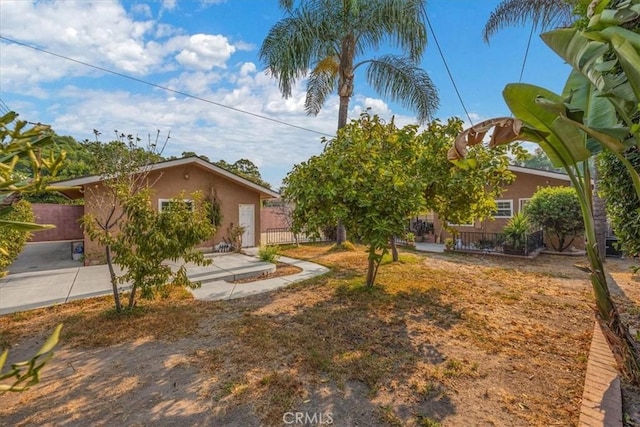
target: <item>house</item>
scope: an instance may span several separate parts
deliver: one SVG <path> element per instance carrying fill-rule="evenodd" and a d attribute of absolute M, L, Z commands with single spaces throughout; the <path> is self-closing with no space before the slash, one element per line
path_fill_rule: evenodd
<path fill-rule="evenodd" d="M 517 213 L 523 210 L 525 205 L 532 197 L 539 187 L 571 186 L 570 176 L 560 173 L 511 165 L 509 169 L 515 176 L 515 180 L 504 188 L 500 199 L 495 200 L 497 209 L 492 219 L 476 220 L 467 224 L 448 224 L 450 228 L 457 230 L 459 234 L 466 233 L 500 233 L 509 220 Z M 436 215 L 432 213 L 412 219 L 412 229 L 422 228 L 433 234 L 427 237 L 429 241 L 442 241 L 452 235 L 444 229 L 444 222 Z M 583 247 L 582 241 L 576 241 L 574 246 Z M 545 236 L 546 240 L 551 237 Z"/>
<path fill-rule="evenodd" d="M 200 246 L 204 248 L 212 248 L 219 244 L 228 240 L 228 231 L 231 226 L 238 224 L 246 228 L 242 238 L 242 247 L 251 247 L 260 245 L 260 215 L 261 201 L 265 199 L 278 198 L 278 193 L 230 172 L 198 157 L 188 157 L 156 163 L 150 166 L 147 182 L 152 183 L 153 193 L 152 203 L 160 209 L 183 192 L 187 195 L 199 191 L 207 198 L 218 202 L 222 219 L 215 235 Z M 85 214 L 98 212 L 101 207 L 98 199 L 104 188 L 101 177 L 96 175 L 58 182 L 55 186 L 76 187 L 78 188 L 61 192 L 72 199 L 85 198 Z M 102 259 L 102 251 L 97 243 L 92 242 L 85 233 L 84 240 L 85 265 L 98 262 Z"/>

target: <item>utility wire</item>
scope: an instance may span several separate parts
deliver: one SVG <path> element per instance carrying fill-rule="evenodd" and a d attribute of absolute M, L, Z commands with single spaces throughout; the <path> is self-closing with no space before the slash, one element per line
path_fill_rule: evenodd
<path fill-rule="evenodd" d="M 452 83 L 458 98 L 466 114 L 469 121 L 472 126 L 474 124 L 466 107 L 463 101 L 460 93 L 450 70 L 434 31 L 430 21 L 427 14 L 425 13 L 426 20 L 434 40 L 447 72 Z"/>
<path fill-rule="evenodd" d="M 523 75 L 525 68 L 529 52 L 533 34 L 534 32 L 535 27 L 536 27 L 534 22 L 532 26 L 529 36 L 526 48 L 520 73 L 519 79 L 519 83 L 523 82 L 522 81 Z"/>
<path fill-rule="evenodd" d="M 1 111 L 3 115 L 11 111 L 7 104 L 0 98 L 0 113 Z"/>
<path fill-rule="evenodd" d="M 189 98 L 197 100 L 258 118 L 305 131 L 328 137 L 334 137 L 335 135 L 328 134 L 323 132 L 307 128 L 255 113 L 237 108 L 194 95 L 173 89 L 122 73 L 62 55 L 34 46 L 0 35 L 0 39 L 34 50 L 82 65 L 124 78 L 141 83 Z"/>

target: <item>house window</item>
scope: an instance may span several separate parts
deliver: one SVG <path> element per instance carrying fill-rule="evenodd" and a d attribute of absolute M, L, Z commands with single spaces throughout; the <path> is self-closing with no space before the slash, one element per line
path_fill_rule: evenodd
<path fill-rule="evenodd" d="M 532 199 L 528 198 L 522 198 L 520 199 L 519 200 L 519 212 L 523 212 L 527 203 Z"/>
<path fill-rule="evenodd" d="M 458 223 L 460 224 L 454 223 L 448 223 L 449 226 L 466 227 L 472 227 L 475 225 L 474 221 L 472 221 L 468 223 Z"/>
<path fill-rule="evenodd" d="M 158 211 L 161 212 L 168 208 L 172 203 L 180 203 L 178 202 L 186 203 L 190 210 L 193 211 L 193 201 L 190 199 L 158 199 Z"/>
<path fill-rule="evenodd" d="M 496 218 L 511 218 L 513 215 L 513 200 L 495 200 L 496 206 L 496 210 L 493 216 Z"/>

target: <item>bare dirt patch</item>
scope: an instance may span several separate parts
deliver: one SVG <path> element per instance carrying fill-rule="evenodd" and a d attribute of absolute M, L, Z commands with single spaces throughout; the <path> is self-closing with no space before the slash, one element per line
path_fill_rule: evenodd
<path fill-rule="evenodd" d="M 264 280 L 279 277 L 283 277 L 299 273 L 303 270 L 296 266 L 289 264 L 278 262 L 276 265 L 276 270 L 273 272 L 266 272 L 261 274 L 257 276 L 251 277 L 244 279 L 233 281 L 233 283 L 249 283 L 254 282 L 260 280 Z"/>
<path fill-rule="evenodd" d="M 22 357 L 59 322 L 65 322 L 61 346 L 37 387 L 21 395 L 3 396 L 0 415 L 6 425 L 283 425 L 287 412 L 301 412 L 337 426 L 408 425 L 448 426 L 471 425 L 519 426 L 576 425 L 593 322 L 591 295 L 587 274 L 573 266 L 577 259 L 543 255 L 532 261 L 443 254 L 402 254 L 400 263 L 384 262 L 379 271 L 378 285 L 372 289 L 363 288 L 366 254 L 362 247 L 352 252 L 329 252 L 327 246 L 312 245 L 282 250 L 286 256 L 304 258 L 332 267 L 332 273 L 276 291 L 240 300 L 210 303 L 194 301 L 177 291 L 169 300 L 148 302 L 133 316 L 115 316 L 109 312 L 110 299 L 97 299 L 21 314 L 0 317 L 1 342 L 12 346 L 12 359 Z"/>

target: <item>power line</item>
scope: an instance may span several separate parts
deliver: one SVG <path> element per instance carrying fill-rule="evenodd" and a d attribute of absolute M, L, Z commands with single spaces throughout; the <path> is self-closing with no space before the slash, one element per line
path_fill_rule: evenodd
<path fill-rule="evenodd" d="M 157 88 L 189 98 L 197 100 L 258 118 L 294 128 L 323 136 L 334 137 L 334 135 L 296 125 L 266 116 L 237 108 L 204 98 L 173 89 L 122 73 L 72 58 L 21 42 L 9 38 L 4 36 L 0 35 L 0 39 L 31 49 L 69 61 L 88 67 L 95 69 L 153 87 Z"/>
<path fill-rule="evenodd" d="M 532 26 L 529 36 L 524 56 L 519 78 L 519 83 L 522 81 L 523 75 L 525 68 L 530 47 L 535 27 L 536 27 L 534 22 Z"/>
<path fill-rule="evenodd" d="M 1 111 L 3 115 L 11 111 L 11 110 L 5 102 L 0 98 L 0 113 Z"/>
<path fill-rule="evenodd" d="M 434 31 L 427 14 L 425 13 L 426 20 L 434 40 L 447 72 L 452 83 L 458 98 L 467 117 L 469 121 L 472 126 L 474 124 L 466 107 L 463 101 L 460 93 L 451 72 L 449 68 L 446 60 L 440 46 Z"/>

